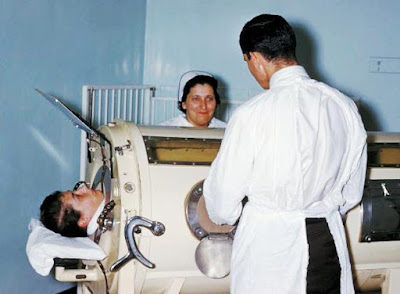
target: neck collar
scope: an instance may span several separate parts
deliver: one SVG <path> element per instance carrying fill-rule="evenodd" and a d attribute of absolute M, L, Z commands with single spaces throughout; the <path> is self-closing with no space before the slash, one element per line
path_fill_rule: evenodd
<path fill-rule="evenodd" d="M 101 202 L 93 216 L 90 221 L 87 227 L 87 234 L 90 235 L 94 234 L 98 227 L 98 225 L 97 220 L 104 208 L 105 204 L 105 196 L 102 202 Z"/>

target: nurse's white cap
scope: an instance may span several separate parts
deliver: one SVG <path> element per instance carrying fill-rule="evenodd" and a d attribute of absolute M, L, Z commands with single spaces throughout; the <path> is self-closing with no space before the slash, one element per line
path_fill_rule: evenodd
<path fill-rule="evenodd" d="M 187 82 L 193 78 L 199 75 L 203 75 L 213 77 L 210 73 L 202 71 L 188 71 L 182 75 L 179 82 L 178 91 L 178 101 L 182 101 L 182 99 L 184 88 Z"/>

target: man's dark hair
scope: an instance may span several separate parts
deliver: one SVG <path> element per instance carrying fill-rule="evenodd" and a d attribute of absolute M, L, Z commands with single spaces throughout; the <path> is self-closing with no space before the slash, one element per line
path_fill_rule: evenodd
<path fill-rule="evenodd" d="M 184 102 L 186 102 L 187 96 L 192 88 L 197 85 L 200 84 L 202 85 L 207 84 L 213 88 L 217 106 L 219 104 L 221 103 L 219 94 L 217 90 L 218 86 L 218 81 L 213 77 L 205 75 L 197 75 L 186 83 L 184 87 L 182 98 L 178 103 L 178 109 L 185 113 L 186 113 L 186 109 L 183 109 L 182 104 Z"/>
<path fill-rule="evenodd" d="M 259 52 L 268 60 L 278 59 L 289 60 L 296 60 L 296 56 L 295 52 L 296 46 L 296 39 L 294 31 L 284 18 L 278 15 L 263 14 L 254 18 L 245 24 L 240 35 L 240 44 L 243 54 L 246 54 L 248 59 L 250 59 L 250 52 Z"/>
<path fill-rule="evenodd" d="M 63 195 L 63 193 L 59 191 L 56 191 L 46 197 L 40 207 L 40 219 L 44 226 L 48 229 L 67 237 L 86 237 L 87 235 L 86 229 L 78 226 L 78 221 L 80 217 L 80 213 L 72 208 L 64 205 L 61 199 Z"/>

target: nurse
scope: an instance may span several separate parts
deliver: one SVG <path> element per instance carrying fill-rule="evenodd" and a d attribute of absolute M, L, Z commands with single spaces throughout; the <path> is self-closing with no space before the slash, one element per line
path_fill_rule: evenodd
<path fill-rule="evenodd" d="M 226 123 L 215 118 L 214 117 L 215 110 L 218 104 L 220 104 L 220 98 L 217 90 L 218 82 L 211 74 L 201 71 L 189 71 L 182 75 L 179 83 L 178 98 L 178 108 L 183 114 L 162 123 L 159 125 L 168 126 L 190 127 L 201 128 L 226 128 Z"/>
<path fill-rule="evenodd" d="M 352 275 L 342 217 L 361 200 L 366 170 L 366 133 L 358 111 L 353 101 L 337 90 L 310 78 L 305 70 L 298 62 L 295 55 L 296 39 L 292 28 L 281 16 L 265 14 L 254 18 L 244 26 L 240 35 L 240 45 L 250 72 L 265 91 L 238 107 L 229 121 L 221 147 L 204 184 L 204 195 L 210 219 L 219 224 L 234 224 L 240 218 L 233 246 L 231 268 L 231 294 L 253 294 L 276 293 L 283 294 L 338 293 L 345 294 L 354 293 Z M 242 210 L 242 199 L 247 195 L 248 201 Z"/>

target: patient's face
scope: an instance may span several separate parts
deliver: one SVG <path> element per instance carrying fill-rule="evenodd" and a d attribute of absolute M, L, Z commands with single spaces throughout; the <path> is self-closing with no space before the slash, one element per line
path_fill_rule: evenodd
<path fill-rule="evenodd" d="M 82 185 L 74 191 L 65 191 L 63 194 L 62 201 L 65 206 L 70 206 L 75 210 L 81 213 L 81 218 L 83 222 L 81 226 L 87 226 L 96 211 L 98 207 L 101 203 L 104 197 L 101 191 L 88 188 L 86 185 Z"/>
<path fill-rule="evenodd" d="M 216 106 L 216 101 L 215 94 L 213 89 L 210 85 L 206 84 L 198 84 L 191 88 L 187 96 L 186 101 L 182 103 L 183 109 L 186 109 L 186 118 L 194 127 L 201 128 L 207 128 L 209 123 L 213 117 Z"/>

